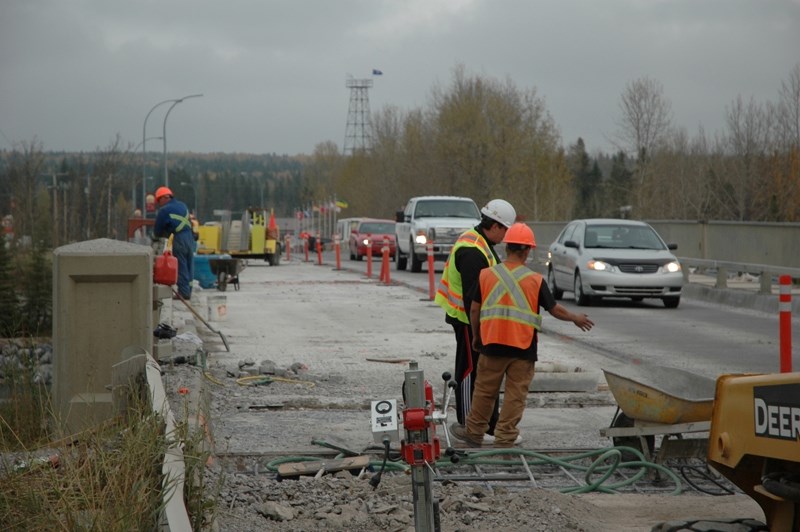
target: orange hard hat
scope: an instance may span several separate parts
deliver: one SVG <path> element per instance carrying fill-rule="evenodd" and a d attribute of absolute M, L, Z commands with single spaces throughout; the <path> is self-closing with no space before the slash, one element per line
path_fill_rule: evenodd
<path fill-rule="evenodd" d="M 504 243 L 509 243 L 525 245 L 533 247 L 536 247 L 536 244 L 534 234 L 531 228 L 526 224 L 518 222 L 513 224 L 507 231 L 503 240 Z"/>
<path fill-rule="evenodd" d="M 163 197 L 168 195 L 169 196 L 174 196 L 174 195 L 170 188 L 169 188 L 165 186 L 161 186 L 163 187 L 159 187 L 156 191 L 155 196 L 156 201 L 158 201 Z"/>

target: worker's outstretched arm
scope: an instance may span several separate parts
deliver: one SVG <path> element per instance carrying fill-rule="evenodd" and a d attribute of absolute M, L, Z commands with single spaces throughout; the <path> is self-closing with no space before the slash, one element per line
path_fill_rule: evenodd
<path fill-rule="evenodd" d="M 578 314 L 570 311 L 560 304 L 557 304 L 548 311 L 554 317 L 563 321 L 571 321 L 582 330 L 587 331 L 591 329 L 594 325 L 594 322 L 585 314 Z"/>

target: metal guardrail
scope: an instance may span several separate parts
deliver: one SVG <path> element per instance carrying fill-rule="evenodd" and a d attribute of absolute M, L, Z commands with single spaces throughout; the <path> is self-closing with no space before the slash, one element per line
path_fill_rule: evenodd
<path fill-rule="evenodd" d="M 790 268 L 770 265 L 701 259 L 682 257 L 677 257 L 682 265 L 684 278 L 688 283 L 689 267 L 695 267 L 699 273 L 716 271 L 715 288 L 727 288 L 727 282 L 730 273 L 734 272 L 751 274 L 759 276 L 759 293 L 771 295 L 775 276 L 788 275 L 794 280 L 800 279 L 800 268 Z"/>

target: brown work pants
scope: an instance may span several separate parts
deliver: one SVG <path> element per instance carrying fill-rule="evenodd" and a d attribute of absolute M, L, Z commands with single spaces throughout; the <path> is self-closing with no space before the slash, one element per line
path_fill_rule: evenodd
<path fill-rule="evenodd" d="M 476 441 L 480 441 L 487 428 L 494 405 L 499 395 L 501 385 L 505 376 L 505 391 L 498 422 L 495 428 L 495 447 L 512 447 L 519 432 L 517 426 L 524 412 L 529 387 L 535 371 L 535 362 L 519 358 L 482 355 L 478 361 L 478 369 L 472 401 L 472 407 L 466 423 L 467 434 Z"/>

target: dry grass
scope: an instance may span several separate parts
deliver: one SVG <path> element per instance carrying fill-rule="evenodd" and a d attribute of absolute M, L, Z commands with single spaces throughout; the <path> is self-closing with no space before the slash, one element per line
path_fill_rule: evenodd
<path fill-rule="evenodd" d="M 149 404 L 137 398 L 140 394 L 132 394 L 127 416 L 113 420 L 88 432 L 66 438 L 48 431 L 50 409 L 46 390 L 29 382 L 23 373 L 12 378 L 10 399 L 0 406 L 0 511 L 0 530 L 81 530 L 124 531 L 157 529 L 165 503 L 163 495 L 174 479 L 162 480 L 162 463 L 165 451 L 173 439 L 180 441 L 184 448 L 186 468 L 185 496 L 193 528 L 200 531 L 212 520 L 215 505 L 206 488 L 203 471 L 209 454 L 202 443 L 202 435 L 191 435 L 186 423 L 179 425 L 176 434 L 164 435 L 164 420 L 152 411 Z"/>

